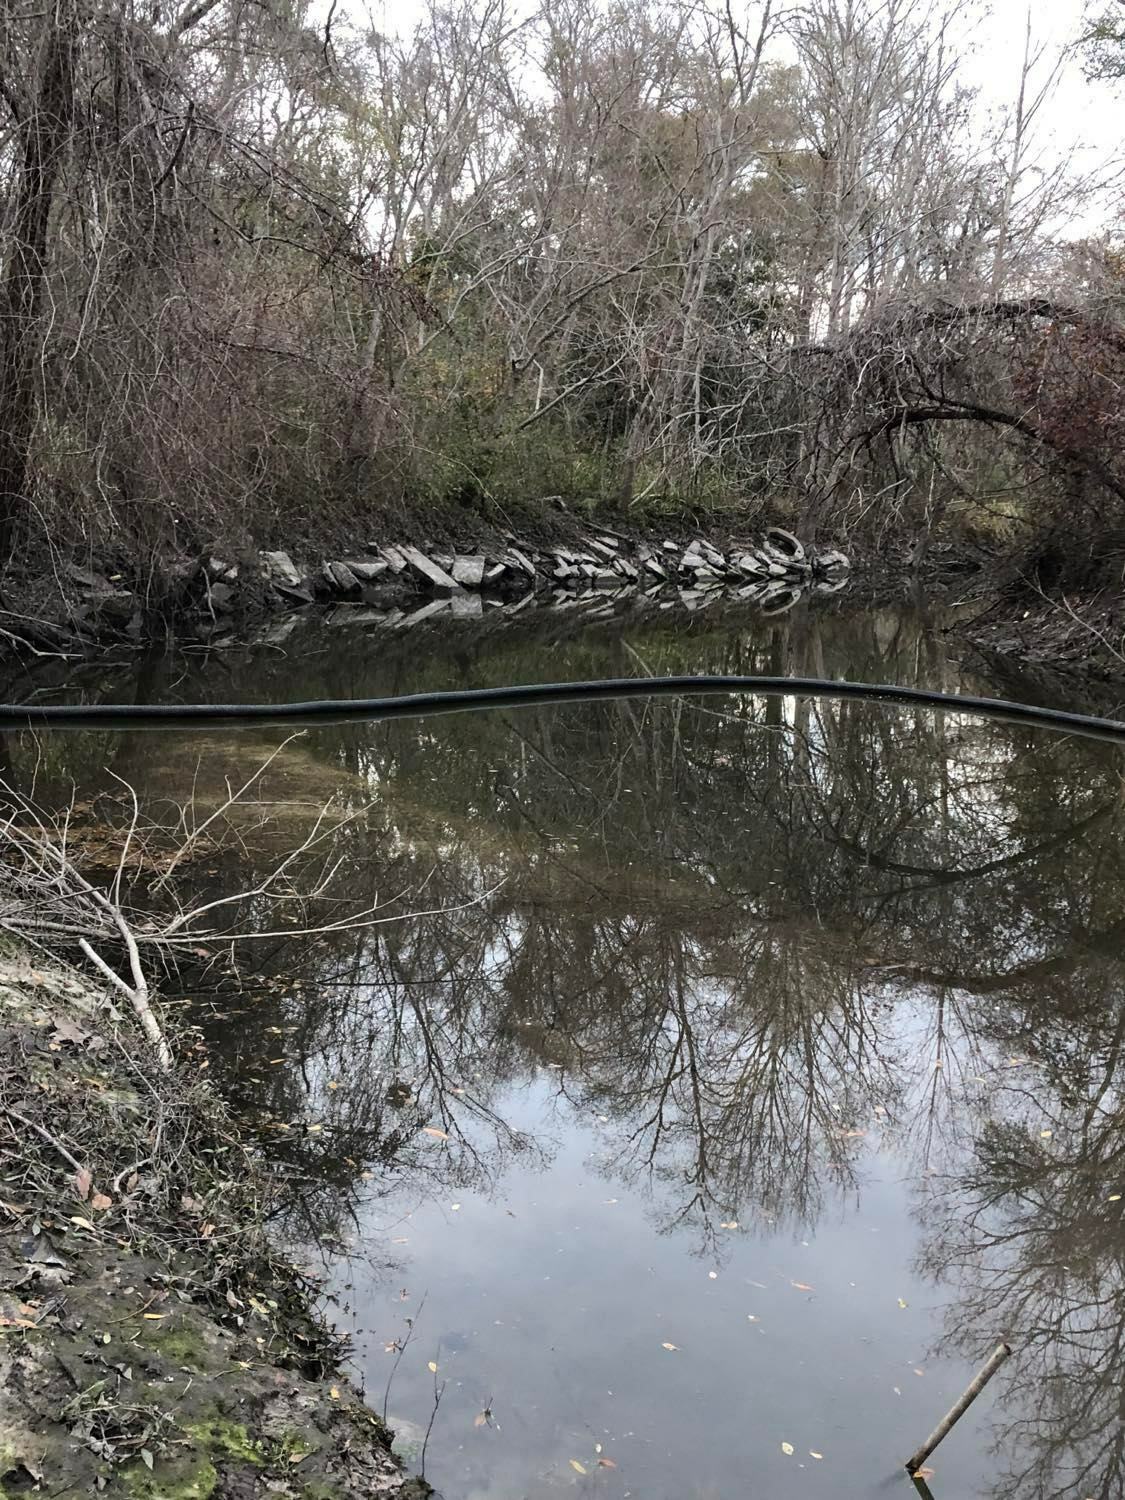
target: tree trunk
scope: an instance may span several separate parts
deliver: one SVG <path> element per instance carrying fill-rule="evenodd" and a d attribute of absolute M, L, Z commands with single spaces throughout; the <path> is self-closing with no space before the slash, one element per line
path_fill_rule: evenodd
<path fill-rule="evenodd" d="M 8 259 L 0 285 L 0 561 L 10 557 L 16 523 L 26 497 L 30 448 L 35 425 L 37 330 L 49 267 L 48 236 L 54 190 L 70 134 L 74 100 L 74 57 L 77 20 L 73 0 L 57 0 L 43 40 L 39 77 L 29 109 L 17 125 L 22 159 L 14 195 L 15 202 Z"/>

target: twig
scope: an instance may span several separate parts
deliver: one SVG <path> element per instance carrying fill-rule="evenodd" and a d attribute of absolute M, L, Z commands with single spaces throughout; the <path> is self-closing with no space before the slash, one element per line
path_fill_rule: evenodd
<path fill-rule="evenodd" d="M 29 1119 L 7 1105 L 0 1105 L 9 1117 L 38 1134 L 49 1144 L 78 1172 L 85 1171 L 84 1167 L 62 1143 L 62 1142 L 44 1127 Z"/>
<path fill-rule="evenodd" d="M 420 1456 L 420 1476 L 424 1481 L 427 1448 L 433 1426 L 436 1419 L 446 1384 L 444 1379 L 439 1388 L 437 1373 L 435 1368 L 433 1379 L 434 1398 L 433 1405 L 425 1433 Z M 436 1368 L 440 1358 L 440 1342 L 437 1349 L 438 1358 L 434 1362 Z"/>
<path fill-rule="evenodd" d="M 417 1312 L 413 1318 L 407 1319 L 408 1333 L 398 1351 L 389 1376 L 385 1390 L 382 1411 L 382 1420 L 386 1422 L 390 1391 L 393 1380 L 404 1353 L 414 1335 L 416 1324 L 422 1313 L 428 1294 L 428 1290 L 421 1298 Z"/>
<path fill-rule="evenodd" d="M 949 1411 L 922 1445 L 906 1462 L 905 1467 L 912 1476 L 919 1469 L 977 1397 L 991 1378 L 1011 1354 L 1011 1348 L 1006 1342 L 1000 1342 L 964 1393 Z"/>

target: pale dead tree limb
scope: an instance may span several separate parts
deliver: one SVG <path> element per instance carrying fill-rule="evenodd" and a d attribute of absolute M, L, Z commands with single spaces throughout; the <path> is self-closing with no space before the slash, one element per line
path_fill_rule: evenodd
<path fill-rule="evenodd" d="M 129 986 L 92 947 L 84 936 L 79 941 L 80 949 L 110 983 L 128 998 L 146 1036 L 152 1044 L 162 1071 L 171 1071 L 173 1067 L 172 1054 L 159 1022 L 153 1012 L 149 998 L 147 982 L 138 962 L 133 970 L 134 984 Z M 137 951 L 135 940 L 123 920 L 119 925 L 129 946 L 131 963 Z"/>

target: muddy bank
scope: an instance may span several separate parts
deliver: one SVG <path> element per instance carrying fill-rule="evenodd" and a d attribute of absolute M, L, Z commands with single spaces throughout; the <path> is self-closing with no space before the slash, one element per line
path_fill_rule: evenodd
<path fill-rule="evenodd" d="M 1102 590 L 1055 599 L 1016 590 L 987 601 L 960 630 L 964 638 L 991 658 L 1003 659 L 1024 670 L 1033 680 L 1045 673 L 1059 673 L 1106 687 L 1125 685 L 1125 597 L 1120 590 Z"/>
<path fill-rule="evenodd" d="M 294 1500 L 352 1500 L 386 1494 L 416 1500 L 430 1493 L 423 1481 L 406 1476 L 390 1450 L 390 1434 L 341 1370 L 348 1349 L 317 1312 L 317 1282 L 273 1243 L 264 1228 L 283 1190 L 241 1135 L 206 1079 L 206 1055 L 190 1032 L 175 1040 L 180 1061 L 170 1075 L 156 1070 L 134 1023 L 77 973 L 8 945 L 0 959 L 0 1496 L 104 1494 L 142 1500 L 247 1500 L 266 1495 Z"/>

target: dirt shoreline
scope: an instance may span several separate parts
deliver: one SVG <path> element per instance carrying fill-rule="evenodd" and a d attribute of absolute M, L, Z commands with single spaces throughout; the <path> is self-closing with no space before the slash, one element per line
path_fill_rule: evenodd
<path fill-rule="evenodd" d="M 738 530 L 678 526 L 627 530 L 567 515 L 549 528 L 415 542 L 397 535 L 326 553 L 322 548 L 209 552 L 166 560 L 158 574 L 135 580 L 124 563 L 90 557 L 51 560 L 51 568 L 8 573 L 1 588 L 7 600 L 22 602 L 19 614 L 8 611 L 0 628 L 0 649 L 66 651 L 115 642 L 149 643 L 168 634 L 202 638 L 253 627 L 261 620 L 325 606 L 372 611 L 405 623 L 445 610 L 467 617 L 545 599 L 572 601 L 596 596 L 602 600 L 725 590 L 781 613 L 808 589 L 832 593 L 847 584 L 848 558 L 831 545 L 807 549 L 786 529 L 761 525 Z"/>
<path fill-rule="evenodd" d="M 351 1500 L 386 1495 L 418 1500 L 432 1493 L 423 1480 L 406 1475 L 390 1447 L 391 1435 L 343 1371 L 348 1348 L 319 1315 L 316 1283 L 271 1242 L 264 1227 L 280 1188 L 206 1081 L 205 1059 L 192 1032 L 174 1039 L 180 1060 L 170 1075 L 156 1069 L 134 1024 L 80 974 L 6 943 L 0 959 L 0 1500 L 26 1495 L 102 1494 L 136 1500 Z"/>
<path fill-rule="evenodd" d="M 901 600 L 936 608 L 956 606 L 963 617 L 948 633 L 961 647 L 999 664 L 1013 680 L 1051 678 L 1104 698 L 1118 683 L 1125 693 L 1125 589 L 1093 589 L 1055 597 L 1025 581 L 1008 557 L 979 546 L 933 545 L 919 570 L 904 554 L 856 555 L 847 569 L 799 568 L 772 577 L 744 574 L 737 563 L 747 550 L 762 555 L 763 525 L 740 529 L 727 514 L 710 525 L 609 523 L 546 508 L 538 522 L 519 532 L 494 530 L 401 541 L 370 541 L 322 558 L 320 549 L 174 559 L 145 589 L 112 571 L 114 559 L 72 561 L 7 577 L 4 592 L 23 606 L 18 614 L 0 611 L 0 659 L 32 661 L 45 655 L 87 659 L 110 646 L 149 649 L 172 641 L 209 643 L 261 637 L 280 644 L 297 619 L 322 613 L 334 624 L 383 624 L 398 630 L 442 612 L 467 618 L 520 613 L 526 606 L 590 612 L 598 617 L 633 607 L 666 608 L 681 601 L 690 610 L 715 597 L 780 616 L 815 593 L 839 594 L 836 606 L 878 607 Z M 463 572 L 445 588 L 410 563 L 386 561 L 413 549 L 442 566 L 484 562 L 484 576 Z M 682 559 L 694 547 L 708 568 L 698 573 L 683 570 Z M 562 563 L 569 576 L 558 577 L 560 558 L 585 558 L 586 577 L 573 562 Z"/>

